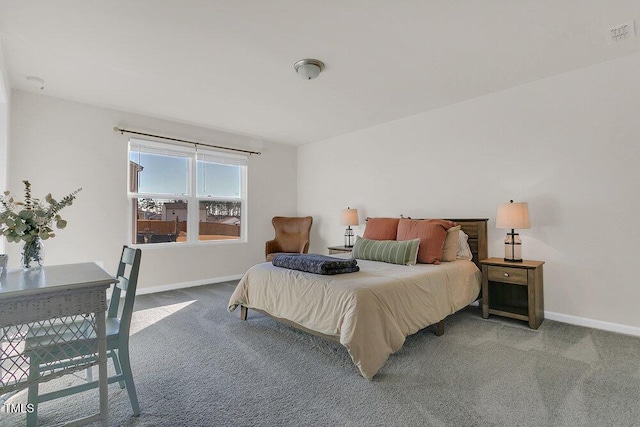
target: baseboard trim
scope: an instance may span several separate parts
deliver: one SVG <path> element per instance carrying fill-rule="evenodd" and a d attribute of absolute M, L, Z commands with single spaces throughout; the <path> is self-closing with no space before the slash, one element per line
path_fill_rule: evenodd
<path fill-rule="evenodd" d="M 575 316 L 560 313 L 544 311 L 545 319 L 547 319 L 574 325 L 586 327 L 628 335 L 640 337 L 640 327 L 636 327 L 620 324 Z M 478 301 L 475 301 L 469 305 L 479 306 L 480 305 Z"/>
<path fill-rule="evenodd" d="M 237 280 L 241 279 L 243 275 L 233 275 L 231 276 L 222 277 L 186 282 L 176 283 L 164 285 L 148 287 L 138 287 L 136 294 L 138 295 L 142 295 L 162 292 L 175 290 L 199 286 L 230 281 Z"/>
<path fill-rule="evenodd" d="M 597 320 L 552 312 L 545 311 L 545 318 L 547 319 L 565 323 L 613 332 L 640 337 L 640 327 L 636 327 L 620 324 Z"/>

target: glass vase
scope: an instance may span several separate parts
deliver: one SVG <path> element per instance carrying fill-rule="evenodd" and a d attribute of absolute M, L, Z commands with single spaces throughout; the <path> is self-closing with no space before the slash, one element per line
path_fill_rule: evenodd
<path fill-rule="evenodd" d="M 36 267 L 42 266 L 44 262 L 44 245 L 42 239 L 37 237 L 30 242 L 24 242 L 20 254 L 20 258 L 21 268 L 24 270 Z"/>

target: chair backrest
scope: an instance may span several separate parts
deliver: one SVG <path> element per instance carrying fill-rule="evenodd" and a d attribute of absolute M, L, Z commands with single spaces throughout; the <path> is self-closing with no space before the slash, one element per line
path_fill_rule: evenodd
<path fill-rule="evenodd" d="M 126 292 L 123 309 L 120 318 L 120 326 L 119 333 L 121 337 L 128 337 L 129 333 L 137 285 L 141 256 L 141 249 L 133 249 L 123 245 L 123 249 L 118 268 L 116 278 L 119 281 L 114 285 L 107 316 L 109 318 L 117 318 L 120 300 L 122 291 Z"/>
<path fill-rule="evenodd" d="M 307 243 L 310 238 L 310 231 L 313 220 L 311 216 L 303 217 L 283 217 L 277 216 L 272 219 L 272 223 L 276 232 L 275 239 L 283 252 L 299 252 L 301 243 L 306 241 Z"/>

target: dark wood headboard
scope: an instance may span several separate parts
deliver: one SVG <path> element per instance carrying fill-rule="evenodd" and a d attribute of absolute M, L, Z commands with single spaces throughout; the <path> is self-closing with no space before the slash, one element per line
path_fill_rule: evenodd
<path fill-rule="evenodd" d="M 480 268 L 479 261 L 488 258 L 488 248 L 487 225 L 488 219 L 447 219 L 453 221 L 460 225 L 462 230 L 469 236 L 468 241 L 471 250 L 473 254 L 473 258 L 472 261 Z"/>

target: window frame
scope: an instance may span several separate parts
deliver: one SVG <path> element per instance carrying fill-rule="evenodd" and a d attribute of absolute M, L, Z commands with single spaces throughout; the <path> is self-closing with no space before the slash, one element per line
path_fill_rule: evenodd
<path fill-rule="evenodd" d="M 146 140 L 137 138 L 130 138 L 128 142 L 127 159 L 127 170 L 128 228 L 127 239 L 132 247 L 139 247 L 144 249 L 186 247 L 194 246 L 246 243 L 248 234 L 248 182 L 248 156 L 228 153 L 196 145 L 192 147 L 176 144 Z M 171 152 L 186 154 L 189 156 L 179 156 L 187 159 L 187 195 L 131 192 L 131 181 L 132 175 L 130 171 L 132 146 L 136 145 L 150 148 L 150 153 L 171 156 Z M 187 240 L 183 242 L 139 243 L 133 243 L 134 231 L 134 222 L 137 218 L 137 209 L 134 213 L 134 199 L 144 199 L 142 198 L 183 200 L 187 202 Z M 199 153 L 210 154 L 216 157 L 234 159 L 230 164 L 240 167 L 240 197 L 197 196 L 197 161 Z M 238 239 L 199 240 L 199 210 L 201 201 L 225 201 L 240 202 L 241 206 L 240 215 L 240 235 Z M 133 151 L 137 151 L 134 147 Z"/>

